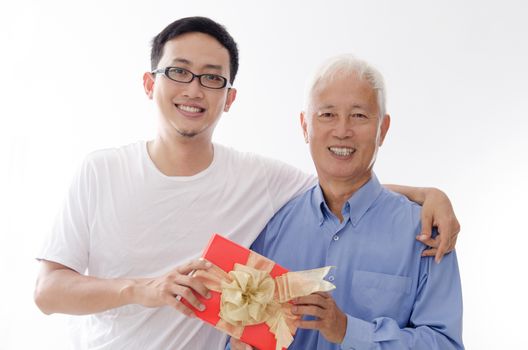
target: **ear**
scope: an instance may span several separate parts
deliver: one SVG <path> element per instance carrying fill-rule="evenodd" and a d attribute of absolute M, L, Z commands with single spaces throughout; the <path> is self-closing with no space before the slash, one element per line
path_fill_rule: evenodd
<path fill-rule="evenodd" d="M 148 72 L 145 72 L 143 76 L 143 82 L 144 90 L 149 99 L 153 99 L 153 91 L 154 87 L 155 77 L 152 73 Z"/>
<path fill-rule="evenodd" d="M 224 108 L 224 112 L 228 112 L 232 104 L 236 98 L 237 90 L 233 88 L 229 88 L 227 94 L 227 96 Z"/>
<path fill-rule="evenodd" d="M 384 118 L 380 127 L 381 130 L 380 131 L 379 146 L 382 146 L 383 143 L 386 135 L 389 129 L 390 125 L 390 115 L 386 114 Z"/>
<path fill-rule="evenodd" d="M 305 143 L 309 143 L 308 132 L 308 124 L 306 114 L 303 110 L 300 114 L 300 121 L 303 132 Z"/>

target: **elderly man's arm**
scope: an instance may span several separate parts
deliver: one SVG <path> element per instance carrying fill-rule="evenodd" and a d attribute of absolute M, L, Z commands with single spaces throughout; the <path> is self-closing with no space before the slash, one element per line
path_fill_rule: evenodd
<path fill-rule="evenodd" d="M 412 201 L 422 205 L 422 218 L 421 216 L 422 225 L 421 234 L 416 238 L 433 249 L 424 250 L 424 256 L 435 256 L 436 263 L 439 263 L 445 254 L 453 250 L 456 244 L 458 234 L 460 231 L 460 225 L 457 219 L 450 201 L 447 195 L 442 191 L 435 188 L 413 187 L 389 184 L 384 186 L 392 191 L 397 192 L 405 196 Z M 432 238 L 433 227 L 438 228 L 438 237 Z"/>
<path fill-rule="evenodd" d="M 386 349 L 390 350 L 409 349 L 454 350 L 463 349 L 461 332 L 462 328 L 462 301 L 460 277 L 455 251 L 445 257 L 441 264 L 435 264 L 431 257 L 421 259 L 417 290 L 408 324 L 401 328 L 396 319 L 381 316 L 374 319 L 361 319 L 345 313 L 340 308 L 328 293 L 317 293 L 307 296 L 298 298 L 293 301 L 295 305 L 292 309 L 293 313 L 300 316 L 307 315 L 316 318 L 309 320 L 299 320 L 297 326 L 300 328 L 317 330 L 327 341 L 341 345 L 341 349 L 345 350 L 352 349 L 359 350 Z M 267 256 L 268 251 L 264 249 L 266 228 L 253 245 L 252 249 Z M 252 348 L 238 340 L 232 338 L 230 350 L 244 350 Z M 375 298 L 383 298 L 383 294 L 371 297 Z"/>
<path fill-rule="evenodd" d="M 305 298 L 300 301 L 303 305 L 294 313 L 312 315 L 318 318 L 314 321 L 300 321 L 300 328 L 318 329 L 328 341 L 341 343 L 341 349 L 345 350 L 352 349 L 359 350 L 384 349 L 389 350 L 406 349 L 453 350 L 464 349 L 462 342 L 462 301 L 460 280 L 456 258 L 456 254 L 452 253 L 445 258 L 442 264 L 434 264 L 431 258 L 423 259 L 421 278 L 418 288 L 419 292 L 415 301 L 409 324 L 402 329 L 394 319 L 387 317 L 380 317 L 369 321 L 346 315 L 346 321 L 344 327 L 342 321 L 336 322 L 344 316 L 335 316 L 342 312 L 334 303 L 326 302 L 307 303 Z M 446 285 L 445 280 L 451 281 Z M 335 322 L 328 322 L 333 318 Z"/>

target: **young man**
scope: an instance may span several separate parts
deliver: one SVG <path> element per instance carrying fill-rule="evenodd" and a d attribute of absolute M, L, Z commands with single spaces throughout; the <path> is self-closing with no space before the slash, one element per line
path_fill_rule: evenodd
<path fill-rule="evenodd" d="M 299 329 L 289 350 L 388 349 L 420 349 L 435 350 L 462 349 L 462 301 L 460 280 L 455 252 L 446 256 L 441 264 L 435 264 L 432 259 L 420 257 L 425 246 L 414 238 L 420 230 L 420 207 L 402 196 L 383 188 L 372 171 L 377 152 L 389 130 L 390 118 L 385 111 L 385 88 L 381 74 L 365 62 L 350 56 L 341 56 L 330 60 L 322 66 L 312 82 L 306 110 L 301 115 L 302 129 L 318 174 L 319 184 L 287 204 L 272 218 L 251 248 L 291 270 L 304 270 L 327 266 L 336 266 L 327 278 L 337 287 L 331 294 L 317 293 L 295 299 L 292 313 L 306 317 L 298 321 Z M 238 340 L 232 340 L 234 350 L 246 348 Z M 292 246 L 296 247 L 294 255 L 291 250 Z"/>
<path fill-rule="evenodd" d="M 144 74 L 145 93 L 156 103 L 159 125 L 157 137 L 149 142 L 140 142 L 119 148 L 99 151 L 88 156 L 74 180 L 64 207 L 39 258 L 42 265 L 35 292 L 35 299 L 42 312 L 86 315 L 86 347 L 101 349 L 135 348 L 142 349 L 223 349 L 223 334 L 199 321 L 184 316 L 193 313 L 179 301 L 183 297 L 196 307 L 201 307 L 191 291 L 207 296 L 207 288 L 187 275 L 193 270 L 209 268 L 205 263 L 197 259 L 212 233 L 219 232 L 248 247 L 275 212 L 289 200 L 312 186 L 315 179 L 284 163 L 236 151 L 212 142 L 212 133 L 223 111 L 228 111 L 236 96 L 236 90 L 232 87 L 238 67 L 238 53 L 235 41 L 222 26 L 207 18 L 193 17 L 176 20 L 154 38 L 151 55 L 152 71 Z M 458 226 L 448 199 L 440 191 L 404 188 L 420 202 L 429 194 L 430 216 L 446 229 L 441 232 L 446 252 L 448 238 L 456 237 Z"/>

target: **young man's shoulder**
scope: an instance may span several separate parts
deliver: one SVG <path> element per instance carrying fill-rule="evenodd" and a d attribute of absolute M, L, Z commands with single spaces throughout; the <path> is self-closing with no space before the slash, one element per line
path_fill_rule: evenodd
<path fill-rule="evenodd" d="M 249 164 L 271 165 L 275 164 L 277 165 L 281 165 L 294 168 L 294 167 L 280 160 L 272 158 L 267 156 L 261 155 L 251 151 L 242 151 L 229 146 L 224 145 L 216 143 L 214 144 L 215 153 L 219 153 L 222 158 L 229 161 L 241 164 Z"/>
<path fill-rule="evenodd" d="M 253 176 L 259 178 L 265 178 L 271 181 L 276 181 L 280 184 L 283 180 L 294 179 L 306 190 L 307 184 L 311 184 L 315 182 L 315 177 L 306 173 L 298 168 L 283 161 L 251 152 L 243 152 L 227 146 L 221 145 L 215 143 L 215 157 L 218 156 L 217 160 L 224 166 L 237 175 L 248 176 Z"/>
<path fill-rule="evenodd" d="M 143 151 L 143 147 L 147 147 L 146 146 L 144 141 L 140 141 L 133 143 L 129 144 L 118 147 L 98 149 L 87 154 L 85 158 L 85 163 L 91 164 L 97 166 L 104 164 L 110 164 L 115 162 L 129 159 L 136 160 L 141 159 Z"/>

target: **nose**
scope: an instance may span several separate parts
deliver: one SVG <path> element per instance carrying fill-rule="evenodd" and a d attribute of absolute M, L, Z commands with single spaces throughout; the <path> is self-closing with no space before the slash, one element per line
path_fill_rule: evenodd
<path fill-rule="evenodd" d="M 198 77 L 194 77 L 194 79 L 190 82 L 186 84 L 185 83 L 184 91 L 183 93 L 185 97 L 190 98 L 204 98 L 203 87 L 200 85 Z"/>
<path fill-rule="evenodd" d="M 347 116 L 340 116 L 335 124 L 333 132 L 333 136 L 339 139 L 346 139 L 352 136 L 354 132 L 353 129 L 353 122 L 350 117 L 349 119 Z"/>

